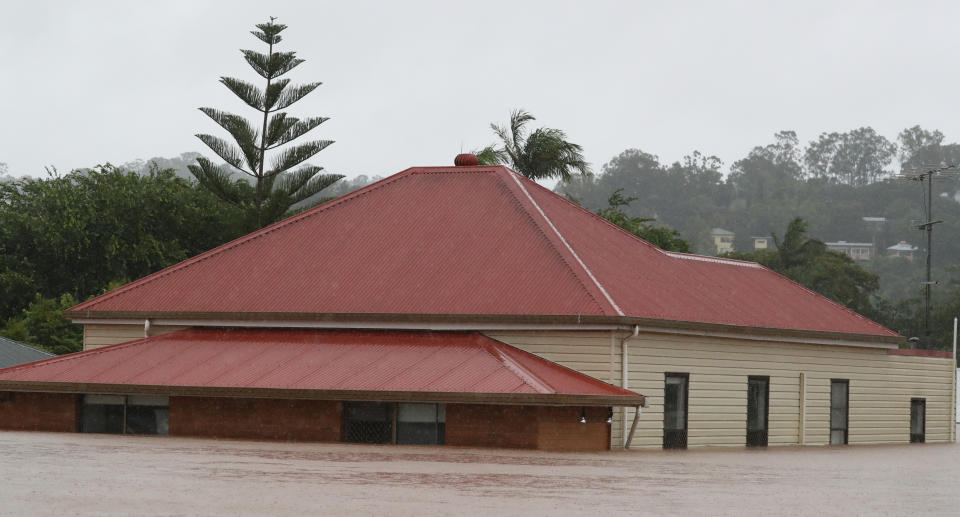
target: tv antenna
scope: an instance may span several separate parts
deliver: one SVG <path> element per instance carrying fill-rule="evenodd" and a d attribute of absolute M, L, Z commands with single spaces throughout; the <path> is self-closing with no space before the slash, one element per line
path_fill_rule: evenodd
<path fill-rule="evenodd" d="M 933 181 L 947 178 L 952 175 L 960 174 L 960 167 L 956 164 L 949 165 L 921 167 L 904 171 L 895 177 L 902 179 L 919 182 L 922 188 L 926 188 L 926 198 L 924 202 L 925 221 L 915 226 L 918 230 L 926 231 L 927 242 L 926 251 L 926 280 L 920 283 L 924 286 L 924 329 L 926 340 L 925 344 L 929 346 L 929 341 L 931 333 L 931 316 L 932 312 L 931 287 L 937 283 L 932 280 L 932 249 L 933 229 L 934 225 L 942 223 L 944 220 L 934 220 L 932 211 L 933 205 Z"/>

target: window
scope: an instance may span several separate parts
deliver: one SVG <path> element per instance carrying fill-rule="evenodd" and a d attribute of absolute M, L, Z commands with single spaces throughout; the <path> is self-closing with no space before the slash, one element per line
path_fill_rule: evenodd
<path fill-rule="evenodd" d="M 664 425 L 663 448 L 685 448 L 687 443 L 688 389 L 689 373 L 665 373 L 664 405 Z"/>
<path fill-rule="evenodd" d="M 830 403 L 830 445 L 844 445 L 848 443 L 849 390 L 849 380 L 844 380 L 835 379 L 831 380 Z"/>
<path fill-rule="evenodd" d="M 764 376 L 748 376 L 747 409 L 746 442 L 747 446 L 766 446 L 768 442 L 768 421 L 769 399 L 769 376 Z"/>
<path fill-rule="evenodd" d="M 168 396 L 134 395 L 92 395 L 84 395 L 81 413 L 80 432 L 123 434 L 168 434 L 169 412 Z"/>
<path fill-rule="evenodd" d="M 356 443 L 441 444 L 445 443 L 445 405 L 428 403 L 400 403 L 350 402 L 343 405 L 343 441 Z"/>
<path fill-rule="evenodd" d="M 925 398 L 911 398 L 910 426 L 910 443 L 925 443 Z"/>
<path fill-rule="evenodd" d="M 443 444 L 445 440 L 445 404 L 431 404 L 399 403 L 397 414 L 397 444 Z"/>
<path fill-rule="evenodd" d="M 362 443 L 393 443 L 393 405 L 384 403 L 371 403 L 357 402 L 355 403 L 345 403 L 343 409 L 343 440 L 347 442 Z"/>

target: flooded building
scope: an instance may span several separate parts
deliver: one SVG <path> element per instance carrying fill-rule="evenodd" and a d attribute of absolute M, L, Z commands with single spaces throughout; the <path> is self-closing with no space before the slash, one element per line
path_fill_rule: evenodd
<path fill-rule="evenodd" d="M 84 326 L 85 351 L 0 371 L 0 428 L 389 443 L 418 443 L 573 450 L 714 446 L 936 442 L 954 441 L 955 368 L 951 359 L 940 353 L 897 349 L 903 337 L 755 263 L 662 251 L 503 166 L 479 166 L 470 155 L 458 157 L 458 167 L 414 167 L 71 308 L 66 315 Z"/>

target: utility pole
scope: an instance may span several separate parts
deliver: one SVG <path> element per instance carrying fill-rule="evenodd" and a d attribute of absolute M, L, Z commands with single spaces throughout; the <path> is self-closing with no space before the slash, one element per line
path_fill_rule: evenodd
<path fill-rule="evenodd" d="M 925 348 L 930 346 L 932 311 L 932 286 L 936 283 L 932 279 L 932 256 L 933 226 L 944 221 L 933 219 L 933 180 L 941 175 L 957 172 L 957 165 L 938 167 L 928 167 L 918 170 L 902 174 L 898 177 L 920 182 L 921 187 L 926 186 L 926 208 L 924 216 L 925 221 L 915 227 L 926 232 L 927 241 L 926 252 L 926 274 L 925 281 L 921 282 L 924 287 L 924 328 L 925 338 L 920 347 Z"/>
<path fill-rule="evenodd" d="M 925 175 L 926 176 L 927 198 L 927 206 L 926 221 L 918 226 L 918 229 L 926 230 L 927 239 L 926 258 L 926 279 L 924 283 L 924 326 L 926 339 L 923 346 L 929 346 L 929 339 L 931 334 L 932 292 L 932 242 L 933 226 L 943 221 L 933 221 L 932 206 L 933 177 L 935 170 L 929 170 L 918 177 L 922 187 Z"/>

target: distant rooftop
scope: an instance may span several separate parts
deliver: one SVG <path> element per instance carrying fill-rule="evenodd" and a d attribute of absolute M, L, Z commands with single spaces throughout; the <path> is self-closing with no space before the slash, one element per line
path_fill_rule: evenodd
<path fill-rule="evenodd" d="M 872 247 L 874 244 L 867 242 L 868 243 L 860 242 L 849 242 L 842 240 L 834 242 L 826 242 L 825 244 L 829 247 L 848 247 L 852 246 L 863 247 Z"/>
<path fill-rule="evenodd" d="M 4 368 L 49 358 L 55 356 L 49 353 L 4 337 L 0 336 L 0 368 Z"/>
<path fill-rule="evenodd" d="M 897 251 L 917 251 L 919 248 L 910 244 L 905 241 L 901 241 L 897 244 L 892 246 L 887 247 L 886 250 Z"/>
<path fill-rule="evenodd" d="M 884 217 L 876 217 L 864 216 L 866 217 L 862 217 L 862 220 L 866 222 L 870 222 L 881 223 L 886 222 L 886 218 Z"/>
<path fill-rule="evenodd" d="M 735 235 L 735 233 L 731 231 L 720 228 L 714 228 L 710 231 L 711 235 Z"/>

